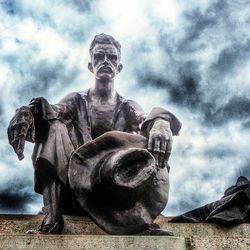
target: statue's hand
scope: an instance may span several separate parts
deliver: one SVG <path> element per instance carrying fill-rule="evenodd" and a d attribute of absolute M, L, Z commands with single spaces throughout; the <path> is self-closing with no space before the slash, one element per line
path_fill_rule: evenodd
<path fill-rule="evenodd" d="M 148 146 L 148 150 L 152 153 L 155 158 L 156 162 L 156 166 L 161 167 L 163 167 L 165 162 L 167 162 L 168 159 L 170 155 L 172 147 L 172 133 L 170 128 L 170 124 L 169 122 L 162 119 L 158 119 L 160 120 L 156 120 L 153 126 L 150 131 L 149 135 Z"/>
<path fill-rule="evenodd" d="M 18 109 L 15 115 L 11 120 L 7 131 L 8 135 L 9 142 L 18 156 L 19 160 L 22 160 L 24 157 L 23 153 L 24 149 L 25 142 L 30 125 L 33 123 L 33 115 L 30 109 L 31 108 L 27 106 L 23 106 L 19 109 Z"/>

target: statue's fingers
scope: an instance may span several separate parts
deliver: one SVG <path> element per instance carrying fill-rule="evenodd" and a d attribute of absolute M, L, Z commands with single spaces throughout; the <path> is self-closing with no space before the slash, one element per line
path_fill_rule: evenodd
<path fill-rule="evenodd" d="M 13 135 L 11 143 L 11 145 L 15 144 L 19 139 L 19 133 L 20 129 L 16 130 L 18 129 L 16 127 L 13 131 Z"/>
<path fill-rule="evenodd" d="M 16 154 L 17 154 L 17 147 L 19 142 L 17 138 L 16 140 L 13 140 L 11 144 Z"/>
<path fill-rule="evenodd" d="M 166 149 L 167 145 L 167 141 L 165 138 L 161 140 L 160 150 L 159 157 L 159 162 L 160 166 L 163 166 L 164 162 Z"/>
<path fill-rule="evenodd" d="M 23 126 L 20 128 L 19 137 L 22 136 L 24 136 L 26 138 L 28 131 L 28 127 L 27 126 Z"/>
<path fill-rule="evenodd" d="M 163 153 L 164 152 L 160 152 L 159 155 L 159 165 L 160 167 L 164 167 L 165 159 L 165 152 Z"/>
<path fill-rule="evenodd" d="M 18 140 L 19 140 L 20 135 L 21 136 L 24 136 L 26 138 L 28 130 L 28 127 L 26 126 L 19 126 L 21 125 L 13 127 L 13 136 L 11 136 L 12 138 L 12 142 L 14 142 Z"/>
<path fill-rule="evenodd" d="M 153 155 L 155 159 L 155 165 L 158 166 L 159 165 L 159 161 L 158 156 L 159 156 L 158 152 L 154 152 Z"/>
<path fill-rule="evenodd" d="M 152 136 L 149 136 L 148 145 L 148 147 L 147 147 L 150 152 L 154 151 L 153 150 L 153 140 Z"/>
<path fill-rule="evenodd" d="M 18 125 L 17 127 L 15 123 L 14 125 L 10 125 L 8 129 L 8 134 L 9 142 L 13 147 L 13 143 L 17 142 L 15 141 L 18 140 L 18 136 L 20 129 L 20 128 Z"/>
<path fill-rule="evenodd" d="M 11 144 L 14 150 L 17 155 L 19 160 L 21 160 L 19 159 L 23 157 L 21 157 L 22 153 L 20 152 L 20 148 L 18 151 L 19 145 L 19 139 L 17 139 L 13 141 L 12 144 Z"/>
<path fill-rule="evenodd" d="M 17 148 L 17 153 L 19 160 L 22 160 L 24 157 L 23 153 L 24 149 L 25 142 L 27 135 L 28 131 L 28 127 L 26 126 L 22 126 L 20 129 L 19 135 L 18 136 L 19 138 Z"/>
<path fill-rule="evenodd" d="M 23 156 L 25 141 L 26 137 L 22 135 L 19 137 L 19 138 L 17 146 L 17 150 L 16 152 L 19 159 L 20 160 L 22 160 L 24 158 L 24 154 Z"/>
<path fill-rule="evenodd" d="M 160 152 L 160 148 L 161 140 L 159 138 L 155 138 L 154 141 L 154 145 L 153 152 L 156 162 L 156 164 L 158 167 L 160 162 L 159 161 Z"/>
<path fill-rule="evenodd" d="M 154 141 L 154 146 L 153 151 L 158 153 L 159 152 L 160 152 L 161 141 L 160 138 L 155 138 Z"/>
<path fill-rule="evenodd" d="M 15 127 L 11 133 L 11 139 L 10 143 L 12 146 L 20 161 L 21 160 L 24 158 L 23 154 L 25 141 L 28 129 L 27 127 Z"/>

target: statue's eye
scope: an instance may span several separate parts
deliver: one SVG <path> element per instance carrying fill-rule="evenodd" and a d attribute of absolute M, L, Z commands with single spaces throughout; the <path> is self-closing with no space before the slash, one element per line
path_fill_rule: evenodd
<path fill-rule="evenodd" d="M 105 56 L 105 55 L 101 53 L 98 53 L 94 54 L 94 59 L 97 60 L 103 60 Z"/>
<path fill-rule="evenodd" d="M 107 58 L 112 61 L 117 61 L 117 55 L 116 55 L 111 54 L 107 55 Z"/>

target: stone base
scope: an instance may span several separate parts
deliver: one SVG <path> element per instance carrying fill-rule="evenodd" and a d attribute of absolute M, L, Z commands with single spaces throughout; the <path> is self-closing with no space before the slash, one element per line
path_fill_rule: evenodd
<path fill-rule="evenodd" d="M 169 218 L 161 216 L 157 218 L 156 223 L 160 224 L 161 227 L 173 232 L 175 236 L 114 236 L 108 235 L 93 223 L 89 218 L 76 216 L 64 216 L 65 224 L 63 235 L 24 235 L 25 231 L 36 228 L 42 219 L 43 215 L 0 215 L 0 249 L 40 249 L 44 250 L 49 249 L 83 249 L 124 250 L 156 249 L 183 250 L 211 250 L 224 249 L 229 250 L 233 249 L 246 250 L 250 249 L 250 224 L 242 224 L 231 228 L 221 227 L 215 224 L 205 224 L 199 223 L 195 224 L 183 223 L 168 223 Z"/>
<path fill-rule="evenodd" d="M 185 239 L 180 237 L 171 237 L 171 238 L 156 236 L 152 237 L 142 236 L 112 236 L 80 235 L 62 235 L 58 236 L 50 235 L 33 236 L 27 235 L 28 236 L 20 235 L 0 235 L 0 249 L 17 249 L 28 250 L 41 249 L 45 250 L 49 249 L 58 250 L 70 249 L 103 250 L 109 249 L 110 250 L 120 250 L 124 249 L 128 250 L 137 249 L 137 250 L 144 249 L 149 249 L 147 250 L 156 249 L 163 250 L 167 249 L 171 250 L 186 249 Z"/>

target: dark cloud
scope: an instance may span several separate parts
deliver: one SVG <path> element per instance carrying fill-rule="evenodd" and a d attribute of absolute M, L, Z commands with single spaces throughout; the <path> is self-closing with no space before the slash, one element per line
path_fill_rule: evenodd
<path fill-rule="evenodd" d="M 0 210 L 16 212 L 14 211 L 24 211 L 28 208 L 26 206 L 31 203 L 35 202 L 37 199 L 36 195 L 26 188 L 28 187 L 26 185 L 25 188 L 19 184 L 18 186 L 14 185 L 12 185 L 6 188 L 7 189 L 0 190 Z"/>
<path fill-rule="evenodd" d="M 197 63 L 193 61 L 189 61 L 180 66 L 178 72 L 178 78 L 177 83 L 169 80 L 167 77 L 162 77 L 154 73 L 147 72 L 142 75 L 138 74 L 138 82 L 144 85 L 153 86 L 157 88 L 162 89 L 166 96 L 168 96 L 168 101 L 183 108 L 187 108 L 190 112 L 194 112 L 199 115 L 203 124 L 215 126 L 223 126 L 226 122 L 234 120 L 245 120 L 250 117 L 250 99 L 244 96 L 232 96 L 227 103 L 219 104 L 217 99 L 220 97 L 215 96 L 211 101 L 207 101 L 205 94 L 201 88 L 201 77 L 197 69 Z"/>
<path fill-rule="evenodd" d="M 184 209 L 187 211 L 191 210 L 195 207 L 196 208 L 201 206 L 202 204 L 202 197 L 196 194 L 192 195 L 194 196 L 190 195 L 186 196 L 187 197 L 182 196 L 180 200 L 179 199 L 178 204 L 175 204 L 174 209 L 176 209 L 180 211 Z"/>
<path fill-rule="evenodd" d="M 83 43 L 88 36 L 89 33 L 97 26 L 103 25 L 105 22 L 102 18 L 96 15 L 93 15 L 95 10 L 96 9 L 91 7 L 96 5 L 96 1 L 85 0 L 61 1 L 53 1 L 46 4 L 42 2 L 37 5 L 33 3 L 31 3 L 13 0 L 2 0 L 0 3 L 0 7 L 9 15 L 13 16 L 19 20 L 27 20 L 28 17 L 32 19 L 39 29 L 47 28 L 51 28 L 55 31 L 64 36 L 73 43 L 74 42 L 79 43 L 79 42 Z M 64 19 L 59 17 L 64 14 Z M 75 15 L 71 14 L 75 12 Z"/>
<path fill-rule="evenodd" d="M 234 152 L 229 146 L 225 145 L 224 145 L 216 144 L 218 145 L 213 145 L 213 147 L 207 146 L 208 147 L 204 149 L 204 153 L 203 153 L 205 158 L 210 159 L 216 158 L 221 159 L 226 159 L 226 158 L 231 156 L 235 153 Z M 211 174 L 212 176 L 212 173 Z M 211 179 L 211 176 L 210 177 Z"/>
<path fill-rule="evenodd" d="M 12 15 L 16 14 L 16 6 L 15 2 L 17 1 L 14 0 L 2 0 L 0 3 L 0 4 L 2 7 L 8 14 Z"/>
<path fill-rule="evenodd" d="M 158 40 L 163 52 L 162 57 L 169 58 L 170 64 L 166 59 L 165 74 L 161 72 L 153 73 L 148 70 L 146 74 L 138 74 L 139 81 L 148 85 L 160 88 L 167 92 L 169 97 L 167 101 L 180 106 L 188 108 L 189 112 L 194 112 L 200 116 L 202 123 L 215 126 L 221 126 L 230 120 L 244 119 L 245 116 L 249 114 L 249 100 L 245 97 L 234 97 L 227 86 L 227 82 L 223 82 L 222 78 L 227 78 L 234 77 L 242 66 L 246 64 L 249 58 L 250 44 L 250 38 L 247 38 L 246 32 L 242 38 L 239 22 L 235 17 L 241 13 L 243 6 L 238 3 L 230 4 L 226 1 L 216 1 L 205 10 L 199 6 L 188 11 L 184 11 L 183 19 L 185 29 L 183 38 L 174 40 L 172 36 L 165 31 L 159 33 Z M 207 65 L 208 69 L 204 72 L 201 67 L 202 63 L 199 58 L 191 59 L 195 55 L 202 53 L 208 48 L 220 45 L 221 47 L 214 55 L 214 59 Z M 178 76 L 174 80 L 167 76 L 169 72 L 173 72 Z M 222 101 L 222 97 L 230 96 L 232 95 L 228 103 Z M 204 82 L 210 87 L 204 88 Z"/>
<path fill-rule="evenodd" d="M 169 101 L 175 104 L 183 107 L 187 107 L 191 109 L 197 109 L 200 105 L 202 101 L 202 93 L 200 90 L 200 78 L 199 74 L 196 69 L 197 67 L 197 63 L 193 61 L 189 61 L 179 66 L 178 70 L 178 77 L 177 82 L 171 81 L 166 76 L 162 76 L 162 74 L 158 74 L 147 71 L 141 74 L 139 73 L 137 74 L 138 82 L 142 85 L 147 85 L 152 87 L 159 88 L 164 90 L 165 94 L 169 96 Z"/>
<path fill-rule="evenodd" d="M 213 114 L 214 120 L 213 118 L 214 123 L 221 124 L 223 124 L 228 121 L 233 120 L 245 120 L 245 119 L 250 117 L 250 101 L 247 97 L 241 96 L 235 96 L 230 99 L 226 105 L 217 110 L 215 114 Z M 210 119 L 212 118 L 211 116 Z"/>
<path fill-rule="evenodd" d="M 178 43 L 177 47 L 177 51 L 181 52 L 182 53 L 190 52 L 194 52 L 194 50 L 198 49 L 202 49 L 201 44 L 198 48 L 195 46 L 197 46 L 194 42 L 200 38 L 204 31 L 211 28 L 215 25 L 216 25 L 217 21 L 213 12 L 208 11 L 210 12 L 201 13 L 200 9 L 195 9 L 195 10 L 185 15 L 187 22 L 188 25 L 185 30 L 186 34 L 185 38 Z"/>
<path fill-rule="evenodd" d="M 223 126 L 230 121 L 235 121 L 242 122 L 244 123 L 246 119 L 249 119 L 250 113 L 250 99 L 244 96 L 232 96 L 227 103 L 223 104 L 219 104 L 215 102 L 214 103 L 210 102 L 201 102 L 199 106 L 199 109 L 195 111 L 200 114 L 202 124 L 215 127 L 218 126 Z"/>
<path fill-rule="evenodd" d="M 169 98 L 173 103 L 187 107 L 191 109 L 197 109 L 202 101 L 202 93 L 199 88 L 200 81 L 200 77 L 198 73 L 195 72 L 196 64 L 195 62 L 189 61 L 184 64 L 179 70 L 179 75 L 178 84 L 176 84 L 172 86 L 168 89 L 169 93 Z"/>
<path fill-rule="evenodd" d="M 245 129 L 250 129 L 250 116 L 248 120 L 248 121 L 242 123 L 242 128 Z"/>
<path fill-rule="evenodd" d="M 66 61 L 56 61 L 51 63 L 46 60 L 40 60 L 32 65 L 28 65 L 29 67 L 28 71 L 26 72 L 27 67 L 24 68 L 24 72 L 20 72 L 23 74 L 25 82 L 19 85 L 16 90 L 20 98 L 24 98 L 23 93 L 24 88 L 26 92 L 25 99 L 31 99 L 35 97 L 39 97 L 41 94 L 46 95 L 51 91 L 55 93 L 60 89 L 67 87 L 70 83 L 74 82 L 75 78 L 79 72 L 80 69 L 76 67 L 69 69 L 65 62 Z"/>
<path fill-rule="evenodd" d="M 226 75 L 224 74 L 230 74 L 234 73 L 236 74 L 238 73 L 234 70 L 242 66 L 250 56 L 250 40 L 247 39 L 247 41 L 235 41 L 229 46 L 223 49 L 220 53 L 216 62 L 212 64 L 210 69 L 214 72 L 211 72 L 211 73 L 213 77 L 221 78 L 222 77 Z"/>
<path fill-rule="evenodd" d="M 22 4 L 15 0 L 2 0 L 0 3 L 0 4 L 5 11 L 10 15 L 21 14 L 23 10 L 22 8 Z M 74 7 L 75 7 L 76 10 L 82 13 L 91 11 L 91 2 L 93 5 L 95 1 L 85 0 L 74 0 L 69 2 L 65 1 L 61 1 L 65 3 L 63 4 L 68 4 Z M 25 14 L 30 14 L 28 13 L 27 13 Z"/>
<path fill-rule="evenodd" d="M 72 3 L 73 4 L 75 5 L 77 10 L 80 12 L 90 11 L 91 9 L 91 1 L 85 0 L 73 0 Z M 92 1 L 92 5 L 93 3 L 95 1 Z"/>
<path fill-rule="evenodd" d="M 232 25 L 230 18 L 230 12 L 227 1 L 221 0 L 213 3 L 205 10 L 200 7 L 195 7 L 188 11 L 184 11 L 184 20 L 185 34 L 184 38 L 180 40 L 176 46 L 178 51 L 182 53 L 186 53 L 193 52 L 197 50 L 201 50 L 205 48 L 209 38 L 215 36 L 220 32 L 219 27 L 222 23 L 225 24 L 224 29 L 229 29 Z"/>

